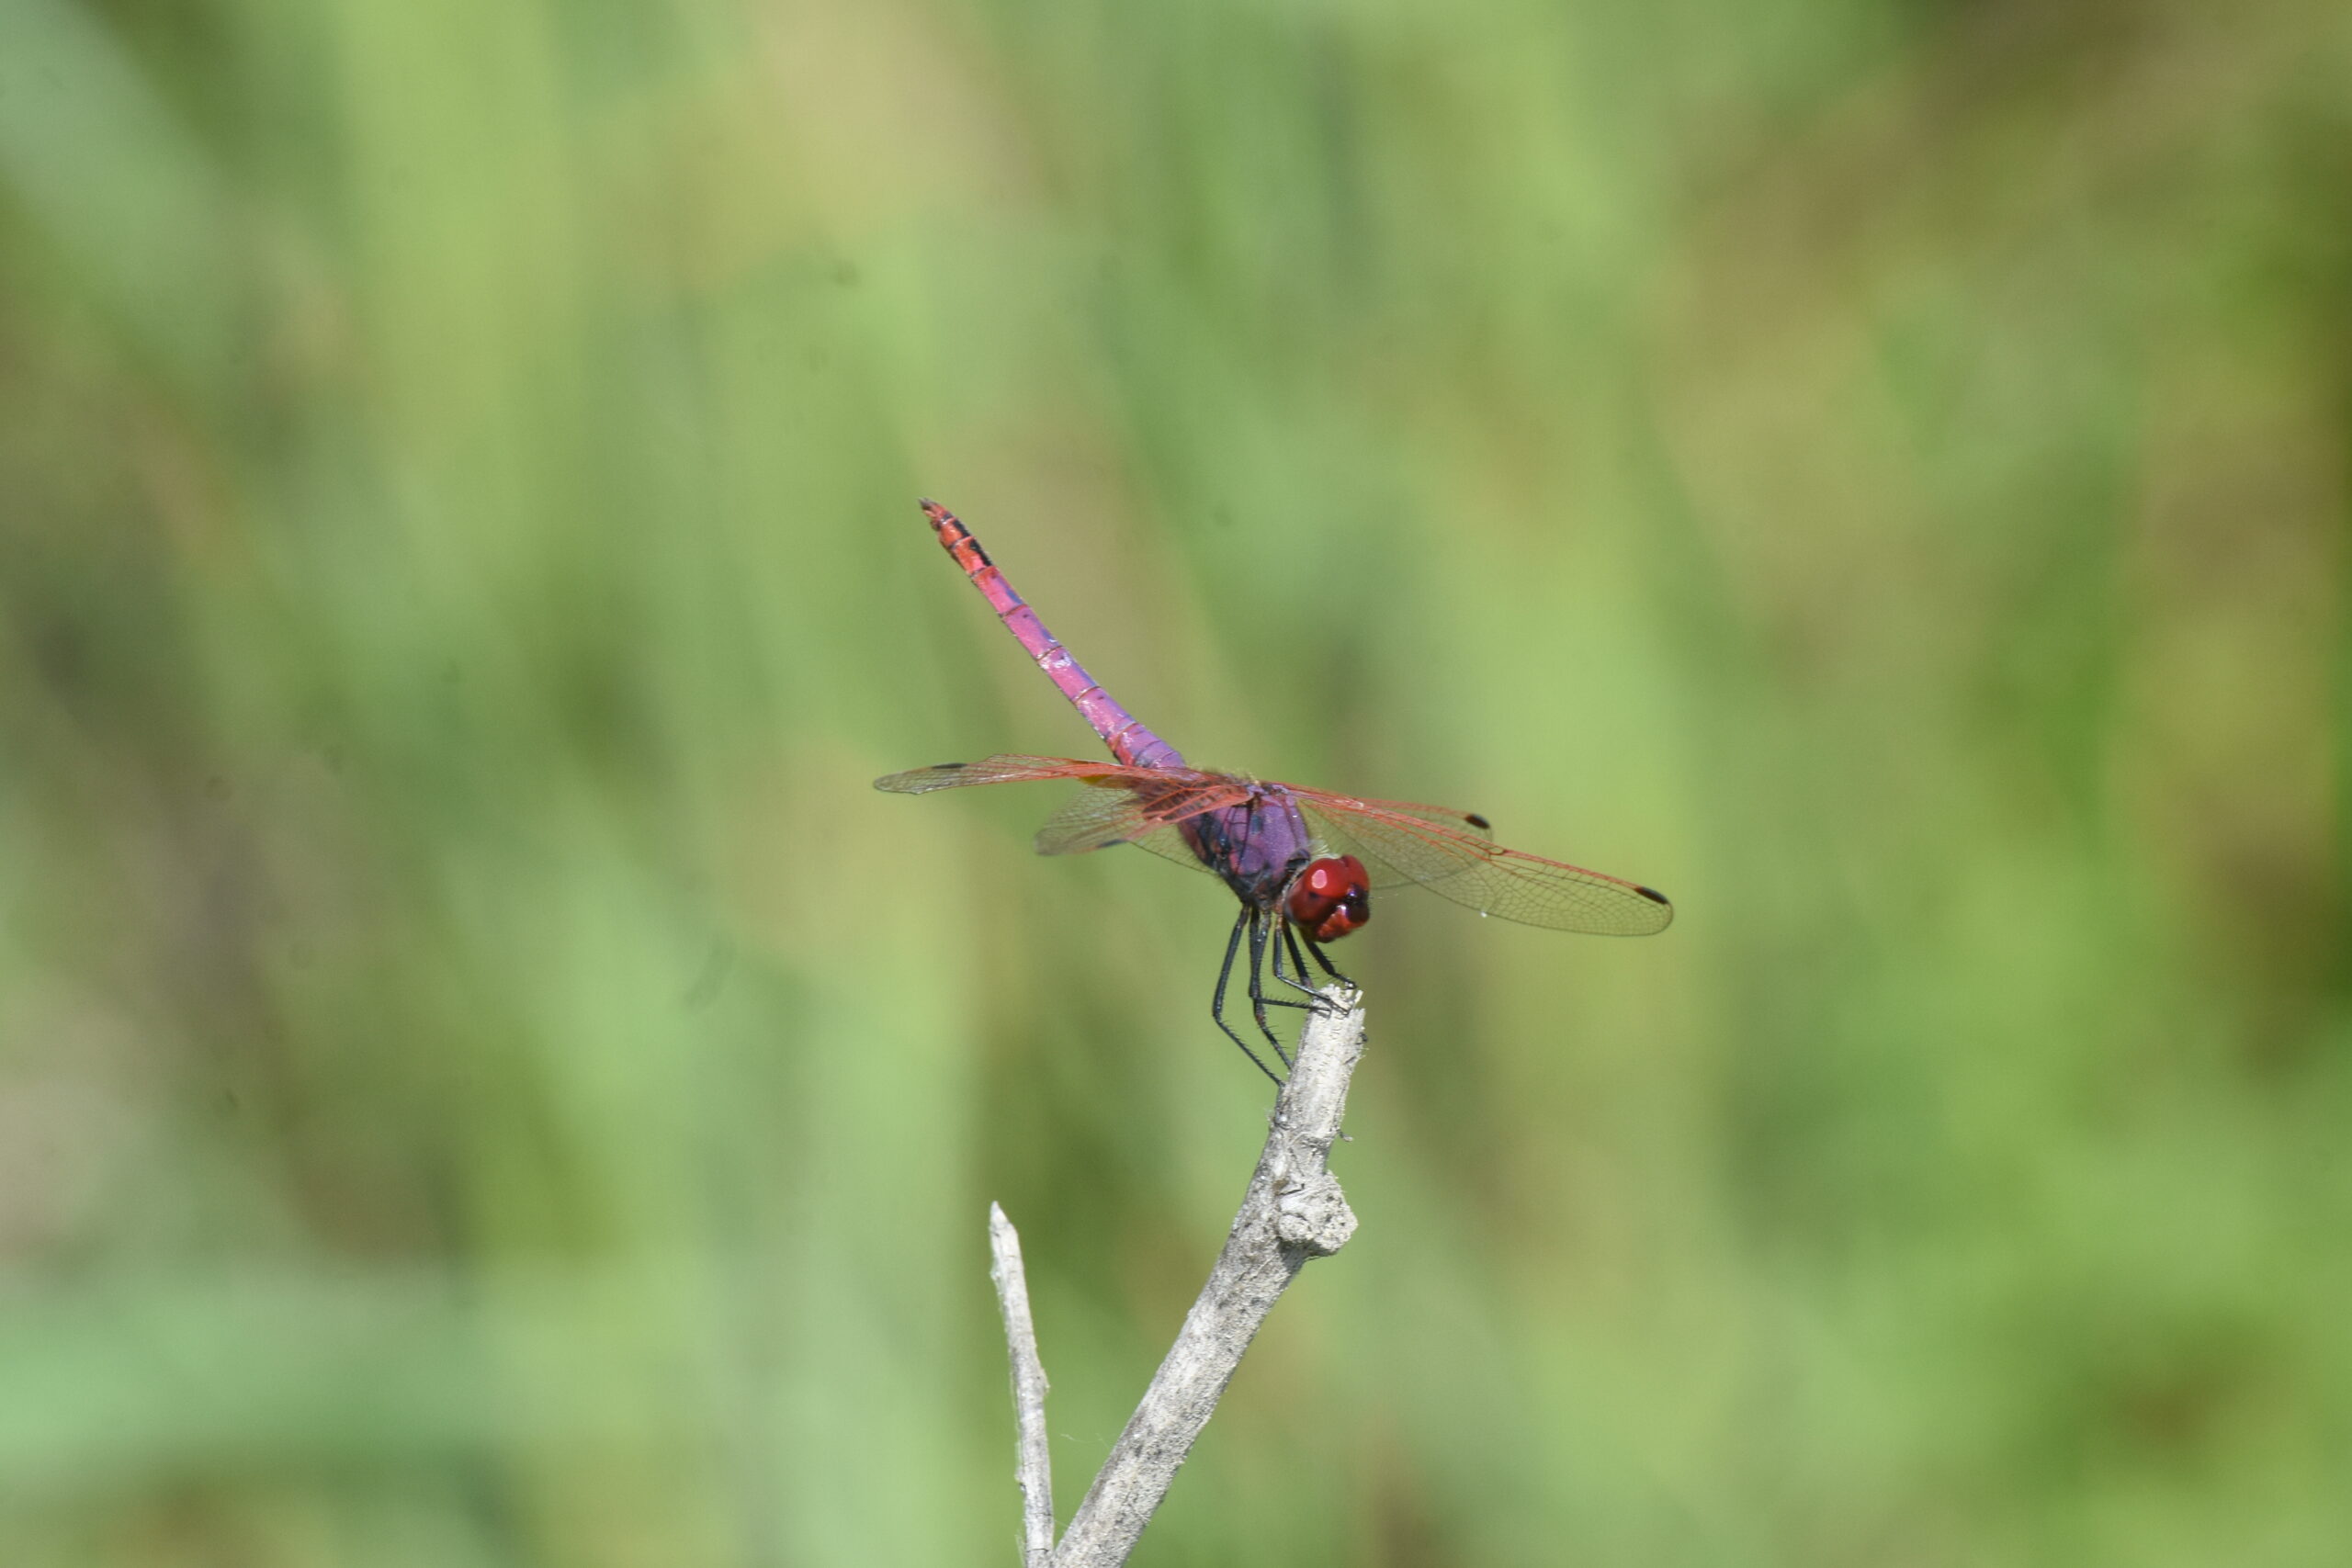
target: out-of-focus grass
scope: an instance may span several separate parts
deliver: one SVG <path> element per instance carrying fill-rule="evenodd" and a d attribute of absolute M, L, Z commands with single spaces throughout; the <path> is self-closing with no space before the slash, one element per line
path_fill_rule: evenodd
<path fill-rule="evenodd" d="M 876 797 L 873 774 L 994 749 L 1086 752 L 1089 739 L 931 545 L 912 496 L 955 504 L 1073 649 L 1192 755 L 1270 774 L 1481 808 L 1516 842 L 1665 886 L 1683 918 L 1648 943 L 1562 940 L 1396 895 L 1348 953 L 1377 1010 L 1343 1171 L 1365 1229 L 1283 1304 L 1136 1561 L 1157 1564 L 2333 1564 L 2352 1535 L 2352 1165 L 2345 505 L 2352 34 L 2327 6 L 1523 6 L 573 5 L 9 0 L 0 18 L 0 1546 L 9 1564 L 869 1565 L 1011 1562 L 1016 1509 L 981 1216 L 1001 1198 L 1032 1258 L 1066 1508 L 1106 1447 L 1206 1264 L 1258 1140 L 1264 1089 L 1201 1016 L 1227 914 L 1220 891 L 1140 854 L 1037 863 L 1024 838 L 1051 800 Z"/>

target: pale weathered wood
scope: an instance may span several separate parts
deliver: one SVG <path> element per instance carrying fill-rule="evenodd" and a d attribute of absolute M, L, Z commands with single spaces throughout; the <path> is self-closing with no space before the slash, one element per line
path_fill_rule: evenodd
<path fill-rule="evenodd" d="M 1273 1303 L 1307 1259 L 1337 1252 L 1357 1224 L 1326 1163 L 1340 1133 L 1349 1083 L 1364 1044 L 1361 993 L 1337 985 L 1323 990 L 1302 1034 L 1295 1067 L 1274 1107 L 1270 1134 L 1224 1248 L 1168 1354 L 1051 1557 L 1052 1568 L 1115 1568 L 1125 1562 Z"/>
<path fill-rule="evenodd" d="M 1037 1349 L 1018 1235 L 1000 1206 L 992 1201 L 989 1212 L 993 1278 L 999 1298 L 1009 1348 L 1017 1432 L 1016 1482 L 1023 1495 L 1023 1568 L 1051 1568 L 1055 1523 L 1045 1404 L 1049 1386 Z"/>

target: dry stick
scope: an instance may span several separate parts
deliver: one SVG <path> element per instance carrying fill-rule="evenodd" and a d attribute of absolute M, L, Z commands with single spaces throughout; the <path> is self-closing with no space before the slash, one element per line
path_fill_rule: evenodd
<path fill-rule="evenodd" d="M 1042 1448 L 1031 1447 L 1032 1416 L 1042 1445 L 1044 1372 L 1035 1371 L 1034 1405 L 1023 1368 L 1037 1365 L 1023 1291 L 1019 1328 L 1005 1281 L 1008 1243 L 1018 1284 L 1018 1247 L 1000 1213 L 992 1212 L 992 1236 L 1000 1226 L 998 1277 L 1012 1349 L 1027 1506 L 1029 1568 L 1114 1568 L 1125 1562 L 1274 1302 L 1308 1258 L 1336 1253 L 1357 1224 L 1325 1162 L 1340 1134 L 1349 1083 L 1363 1046 L 1361 993 L 1337 985 L 1324 990 L 1302 1034 L 1295 1066 L 1274 1108 L 1270 1134 L 1224 1248 L 1170 1351 L 1055 1551 L 1040 1559 L 1037 1512 L 1049 1486 Z M 1046 1503 L 1045 1538 L 1050 1540 L 1050 1503 Z"/>
<path fill-rule="evenodd" d="M 1012 1380 L 1017 1426 L 1017 1482 L 1023 1495 L 1023 1568 L 1052 1568 L 1054 1526 L 1050 1461 L 1044 1408 L 1048 1384 L 1036 1347 L 1019 1238 L 1000 1205 L 990 1203 L 989 1229 L 993 1263 L 991 1273 L 997 1290 L 1010 1349 Z"/>

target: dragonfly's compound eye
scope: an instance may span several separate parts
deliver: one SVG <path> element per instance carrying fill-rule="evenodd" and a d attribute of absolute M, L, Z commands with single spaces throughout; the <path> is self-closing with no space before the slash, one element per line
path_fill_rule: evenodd
<path fill-rule="evenodd" d="M 1369 881 L 1365 867 L 1356 856 L 1320 859 L 1310 863 L 1293 884 L 1285 904 L 1288 917 L 1317 942 L 1335 941 L 1368 922 L 1370 917 Z"/>

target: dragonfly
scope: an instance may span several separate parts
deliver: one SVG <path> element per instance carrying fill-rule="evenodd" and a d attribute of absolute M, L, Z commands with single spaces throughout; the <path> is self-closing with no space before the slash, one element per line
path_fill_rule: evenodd
<path fill-rule="evenodd" d="M 1247 996 L 1257 1029 L 1286 1069 L 1292 1063 L 1269 1019 L 1268 1007 L 1316 1007 L 1307 956 L 1335 983 L 1354 988 L 1323 949 L 1369 922 L 1374 890 L 1416 885 L 1482 914 L 1552 930 L 1615 936 L 1650 935 L 1668 928 L 1674 912 L 1665 894 L 1640 884 L 1498 845 L 1483 815 L 1414 803 L 1365 798 L 1194 766 L 1113 698 L 1048 631 L 965 525 L 941 504 L 920 502 L 938 539 L 1030 657 L 1099 735 L 1114 761 L 1012 753 L 898 773 L 875 781 L 876 788 L 902 795 L 999 784 L 1063 782 L 1081 786 L 1035 836 L 1037 853 L 1060 856 L 1129 843 L 1219 877 L 1239 901 L 1209 1009 L 1214 1021 L 1264 1074 L 1282 1082 L 1226 1015 L 1235 964 L 1247 947 Z M 1308 999 L 1267 995 L 1266 976 Z"/>

